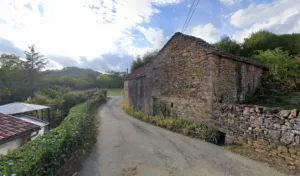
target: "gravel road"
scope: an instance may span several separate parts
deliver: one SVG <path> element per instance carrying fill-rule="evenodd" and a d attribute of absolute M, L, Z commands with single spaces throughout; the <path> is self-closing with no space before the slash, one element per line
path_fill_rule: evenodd
<path fill-rule="evenodd" d="M 266 165 L 232 153 L 220 147 L 197 139 L 193 139 L 140 121 L 127 115 L 121 110 L 120 105 L 122 97 L 112 97 L 108 102 L 99 109 L 99 117 L 101 124 L 97 142 L 92 152 L 85 162 L 83 167 L 78 175 L 83 176 L 176 176 L 284 176 Z"/>

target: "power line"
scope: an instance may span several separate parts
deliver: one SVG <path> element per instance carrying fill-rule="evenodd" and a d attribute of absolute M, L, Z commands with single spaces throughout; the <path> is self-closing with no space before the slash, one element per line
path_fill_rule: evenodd
<path fill-rule="evenodd" d="M 198 1 L 191 15 L 191 16 L 188 21 L 183 31 L 183 33 L 186 29 L 190 21 L 193 16 L 194 13 L 197 8 L 198 5 L 201 0 L 198 0 Z"/>
<path fill-rule="evenodd" d="M 182 31 L 182 33 L 184 29 L 190 15 L 190 14 L 195 2 L 195 0 L 193 0 L 193 2 L 188 13 L 187 17 L 183 26 Z"/>

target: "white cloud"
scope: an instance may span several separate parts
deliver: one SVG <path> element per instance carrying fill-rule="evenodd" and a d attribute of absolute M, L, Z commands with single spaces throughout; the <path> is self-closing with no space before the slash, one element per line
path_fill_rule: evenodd
<path fill-rule="evenodd" d="M 107 53 L 115 53 L 124 52 L 124 54 L 137 54 L 142 51 L 150 47 L 142 48 L 133 45 L 134 39 L 130 30 L 150 22 L 153 15 L 160 12 L 155 6 L 162 6 L 179 3 L 179 0 L 129 0 L 119 1 L 97 0 L 25 0 L 7 0 L 5 1 L 0 1 L 0 37 L 14 42 L 15 46 L 22 49 L 26 49 L 28 45 L 35 44 L 38 50 L 47 55 L 60 55 L 72 57 L 79 63 L 78 56 L 84 56 L 89 60 Z M 161 41 L 160 38 L 162 33 L 161 29 L 148 28 L 150 29 L 145 29 L 144 34 L 147 40 L 157 47 Z M 25 7 L 28 3 L 31 8 Z"/>
<path fill-rule="evenodd" d="M 251 33 L 256 32 L 260 30 L 269 30 L 276 33 L 287 33 L 300 32 L 300 1 L 290 0 L 278 0 L 274 2 L 269 4 L 251 4 L 248 8 L 239 10 L 232 15 L 230 19 L 230 23 L 234 26 L 242 29 L 233 34 L 233 38 L 241 42 L 242 42 L 244 38 L 249 36 Z"/>
<path fill-rule="evenodd" d="M 206 41 L 210 43 L 212 43 L 216 42 L 220 39 L 222 32 L 221 34 L 221 30 L 215 27 L 214 26 L 213 24 L 209 23 L 205 25 L 199 25 L 192 28 L 192 30 L 191 34 L 196 37 L 201 38 Z"/>
<path fill-rule="evenodd" d="M 158 49 L 162 47 L 164 39 L 163 30 L 158 28 L 151 28 L 151 27 L 147 29 L 143 27 L 139 27 L 139 31 L 140 29 L 141 33 L 143 33 L 145 37 L 155 48 L 156 49 Z"/>
<path fill-rule="evenodd" d="M 220 0 L 220 2 L 226 5 L 231 5 L 241 2 L 241 0 Z"/>

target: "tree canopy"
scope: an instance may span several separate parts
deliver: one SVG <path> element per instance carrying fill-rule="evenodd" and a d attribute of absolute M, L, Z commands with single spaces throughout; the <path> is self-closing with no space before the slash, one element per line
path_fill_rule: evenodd
<path fill-rule="evenodd" d="M 135 71 L 136 69 L 141 67 L 145 65 L 151 61 L 156 55 L 158 52 L 156 51 L 152 51 L 154 52 L 149 52 L 145 54 L 142 56 L 137 56 L 137 57 L 134 61 L 133 59 L 133 63 L 132 63 L 130 71 L 131 73 Z"/>
<path fill-rule="evenodd" d="M 300 34 L 277 34 L 264 30 L 263 30 L 251 34 L 249 37 L 244 39 L 244 42 L 239 44 L 235 41 L 227 37 L 224 38 L 214 44 L 213 44 L 217 49 L 237 55 L 245 56 L 246 57 L 250 57 L 257 54 L 256 52 L 259 50 L 264 51 L 269 50 L 273 50 L 277 48 L 281 48 L 284 51 L 288 51 L 290 55 L 295 56 L 300 56 Z"/>
<path fill-rule="evenodd" d="M 270 79 L 279 80 L 285 80 L 291 78 L 300 78 L 300 63 L 296 63 L 298 62 L 290 55 L 288 51 L 285 51 L 279 48 L 277 48 L 273 50 L 267 50 L 265 51 L 259 50 L 257 55 L 253 56 L 253 58 L 263 63 L 270 70 L 266 73 Z"/>
<path fill-rule="evenodd" d="M 235 41 L 231 39 L 229 39 L 231 38 L 227 36 L 223 38 L 218 42 L 212 45 L 214 45 L 217 49 L 236 55 L 240 55 L 241 49 L 241 45 L 239 44 Z"/>

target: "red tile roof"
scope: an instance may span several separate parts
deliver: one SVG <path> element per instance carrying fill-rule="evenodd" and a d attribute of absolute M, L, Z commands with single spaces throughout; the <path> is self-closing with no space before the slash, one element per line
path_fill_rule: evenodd
<path fill-rule="evenodd" d="M 4 140 L 15 137 L 19 135 L 21 135 L 25 133 L 30 132 L 36 131 L 40 129 L 40 126 L 25 121 L 9 115 L 1 114 L 0 112 L 0 144 L 2 140 Z"/>

